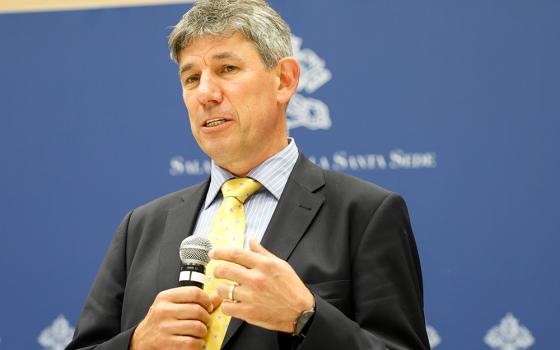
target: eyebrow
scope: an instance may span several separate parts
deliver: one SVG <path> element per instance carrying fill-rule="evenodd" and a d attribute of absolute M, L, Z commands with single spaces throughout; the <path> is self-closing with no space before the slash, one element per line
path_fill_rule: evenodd
<path fill-rule="evenodd" d="M 233 52 L 229 51 L 227 51 L 223 52 L 217 53 L 210 57 L 210 60 L 220 60 L 229 59 L 242 60 L 242 58 L 238 55 Z M 194 63 L 186 63 L 180 67 L 179 73 L 180 75 L 186 71 L 190 70 L 194 67 Z"/>

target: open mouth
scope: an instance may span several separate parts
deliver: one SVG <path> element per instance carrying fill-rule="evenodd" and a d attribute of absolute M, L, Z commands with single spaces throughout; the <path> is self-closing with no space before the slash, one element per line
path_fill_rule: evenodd
<path fill-rule="evenodd" d="M 226 120 L 222 118 L 216 118 L 218 119 L 213 119 L 206 121 L 205 126 L 208 127 L 214 127 L 222 124 L 226 122 Z"/>

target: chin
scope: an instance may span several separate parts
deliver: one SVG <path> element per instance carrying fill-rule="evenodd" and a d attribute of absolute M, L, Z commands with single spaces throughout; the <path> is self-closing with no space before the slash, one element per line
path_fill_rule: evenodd
<path fill-rule="evenodd" d="M 203 149 L 204 153 L 208 156 L 217 164 L 223 167 L 224 164 L 228 164 L 230 160 L 231 157 L 227 157 L 231 154 L 228 151 L 230 148 L 225 145 L 218 145 L 220 146 L 215 146 L 207 148 L 208 149 Z"/>

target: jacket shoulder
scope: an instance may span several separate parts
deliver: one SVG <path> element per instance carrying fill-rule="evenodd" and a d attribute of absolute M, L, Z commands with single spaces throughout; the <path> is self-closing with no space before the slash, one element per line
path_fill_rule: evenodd
<path fill-rule="evenodd" d="M 393 192 L 379 185 L 345 173 L 329 170 L 322 170 L 324 174 L 326 184 L 332 186 L 338 187 L 342 190 L 350 193 L 351 194 L 358 195 L 363 194 L 367 196 L 385 197 L 395 192 Z"/>
<path fill-rule="evenodd" d="M 168 210 L 176 206 L 185 201 L 198 199 L 202 190 L 205 194 L 208 185 L 207 181 L 189 187 L 181 189 L 154 199 L 144 204 L 143 204 L 132 210 L 134 217 L 142 217 L 148 215 L 166 214 Z"/>
<path fill-rule="evenodd" d="M 384 199 L 392 195 L 401 196 L 393 192 L 376 184 L 342 172 L 324 169 L 313 163 L 309 160 L 305 158 L 306 164 L 304 166 L 306 170 L 316 174 L 320 173 L 323 180 L 323 185 L 318 192 L 323 194 L 327 198 L 336 198 L 336 201 L 342 203 L 347 201 L 351 202 L 368 203 L 376 207 L 382 203 Z"/>

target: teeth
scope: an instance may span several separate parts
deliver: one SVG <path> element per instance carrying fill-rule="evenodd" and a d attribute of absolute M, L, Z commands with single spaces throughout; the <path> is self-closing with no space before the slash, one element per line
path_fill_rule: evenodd
<path fill-rule="evenodd" d="M 208 127 L 214 127 L 222 124 L 225 123 L 225 119 L 214 119 L 206 122 L 205 126 Z"/>

